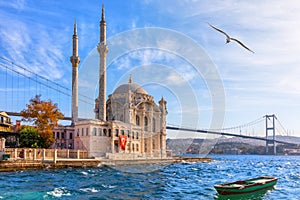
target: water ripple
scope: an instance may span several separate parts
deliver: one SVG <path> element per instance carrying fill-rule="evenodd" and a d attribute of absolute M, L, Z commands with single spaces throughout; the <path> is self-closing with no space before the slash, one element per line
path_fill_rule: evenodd
<path fill-rule="evenodd" d="M 257 199 L 271 200 L 278 199 L 298 199 L 300 195 L 300 188 L 298 187 L 300 183 L 300 157 L 292 156 L 213 156 L 213 161 L 210 163 L 181 163 L 168 165 L 158 169 L 156 165 L 146 166 L 147 169 L 156 169 L 153 171 L 147 170 L 143 174 L 141 166 L 121 168 L 98 168 L 93 168 L 50 170 L 27 171 L 17 172 L 3 172 L 0 178 L 0 199 L 98 199 L 223 199 L 215 192 L 213 185 L 220 183 L 264 175 L 274 176 L 279 178 L 275 189 L 254 198 Z"/>

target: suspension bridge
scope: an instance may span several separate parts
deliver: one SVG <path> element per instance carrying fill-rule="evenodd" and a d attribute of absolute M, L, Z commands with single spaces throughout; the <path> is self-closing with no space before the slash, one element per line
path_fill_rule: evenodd
<path fill-rule="evenodd" d="M 27 102 L 36 95 L 41 95 L 43 99 L 48 99 L 55 103 L 64 115 L 65 116 L 70 116 L 72 91 L 71 86 L 67 87 L 52 80 L 48 77 L 44 77 L 32 71 L 27 67 L 22 66 L 0 56 L 0 78 L 1 82 L 0 93 L 1 96 L 0 101 L 0 110 L 5 112 L 11 116 L 20 116 L 20 111 L 26 108 L 26 102 Z M 281 141 L 275 138 L 279 135 L 284 136 L 288 135 L 286 130 L 274 114 L 272 115 L 266 115 L 250 122 L 245 124 L 232 127 L 215 130 L 208 130 L 183 127 L 176 125 L 167 125 L 167 129 L 172 131 L 187 132 L 192 132 L 202 134 L 207 134 L 243 138 L 264 141 L 266 145 L 266 153 L 270 153 L 270 148 L 273 148 L 272 153 L 276 154 L 276 144 L 284 144 L 288 145 L 295 144 L 294 142 Z M 95 102 L 93 98 L 87 96 L 79 93 L 79 102 L 90 105 L 94 105 Z M 71 120 L 71 117 L 65 117 L 64 120 Z M 260 130 L 255 129 L 254 127 L 260 126 Z M 252 133 L 248 130 L 252 129 Z"/>
<path fill-rule="evenodd" d="M 188 128 L 173 126 L 167 126 L 167 129 L 171 130 L 182 131 L 194 132 L 198 133 L 211 134 L 224 136 L 235 137 L 265 141 L 266 143 L 266 154 L 269 154 L 270 152 L 269 148 L 272 147 L 273 149 L 272 154 L 276 155 L 276 144 L 295 145 L 296 143 L 278 140 L 276 138 L 276 130 L 278 135 L 282 136 L 286 136 L 288 135 L 285 128 L 282 125 L 275 115 L 274 114 L 272 115 L 266 115 L 261 118 L 260 118 L 249 123 L 233 127 L 214 130 L 208 130 L 198 129 Z M 265 122 L 266 127 L 265 128 L 265 137 L 252 135 L 248 134 L 243 135 L 241 130 L 246 129 L 252 126 L 260 123 L 261 122 Z M 279 125 L 279 127 L 275 127 L 276 122 L 276 120 Z M 234 131 L 239 128 L 239 134 Z M 230 131 L 232 131 L 235 133 L 230 133 Z"/>
<path fill-rule="evenodd" d="M 54 81 L 49 77 L 45 77 L 38 74 L 34 72 L 28 67 L 22 66 L 11 61 L 5 58 L 0 56 L 0 78 L 1 82 L 0 93 L 1 97 L 0 100 L 0 110 L 5 111 L 10 115 L 15 116 L 20 116 L 20 111 L 26 108 L 26 102 L 30 103 L 29 100 L 37 95 L 41 95 L 42 99 L 48 99 L 55 103 L 62 113 L 66 116 L 71 116 L 71 103 L 72 93 L 71 84 L 67 87 Z M 78 101 L 83 104 L 90 105 L 94 105 L 95 99 L 87 96 L 83 94 L 79 93 L 78 97 L 79 97 Z M 70 117 L 65 117 L 65 120 L 70 120 Z"/>

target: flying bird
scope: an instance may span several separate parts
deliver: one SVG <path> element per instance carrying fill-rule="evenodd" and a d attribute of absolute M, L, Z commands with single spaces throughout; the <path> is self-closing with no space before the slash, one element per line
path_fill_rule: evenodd
<path fill-rule="evenodd" d="M 221 30 L 208 23 L 209 25 L 210 26 L 214 29 L 222 33 L 226 36 L 226 44 L 233 40 L 234 41 L 238 43 L 243 47 L 249 51 L 253 53 L 255 52 L 253 51 L 241 42 L 238 40 L 229 36 L 228 34 Z"/>

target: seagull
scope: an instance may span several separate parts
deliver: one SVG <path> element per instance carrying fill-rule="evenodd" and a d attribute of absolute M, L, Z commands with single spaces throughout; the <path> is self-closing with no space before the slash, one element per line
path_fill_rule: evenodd
<path fill-rule="evenodd" d="M 234 41 L 235 41 L 241 45 L 243 47 L 249 51 L 253 53 L 255 52 L 253 51 L 249 48 L 243 44 L 243 43 L 236 39 L 229 36 L 228 34 L 221 30 L 208 23 L 209 25 L 210 26 L 214 29 L 222 33 L 226 36 L 226 44 L 233 40 Z"/>

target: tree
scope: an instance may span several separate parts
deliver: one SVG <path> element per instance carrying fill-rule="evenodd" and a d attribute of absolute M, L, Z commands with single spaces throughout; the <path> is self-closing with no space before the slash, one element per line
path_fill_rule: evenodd
<path fill-rule="evenodd" d="M 20 147 L 29 147 L 34 148 L 41 147 L 42 142 L 37 129 L 31 126 L 22 126 L 19 132 L 20 136 L 19 143 L 20 143 Z"/>
<path fill-rule="evenodd" d="M 33 123 L 36 127 L 43 142 L 42 146 L 46 148 L 50 147 L 50 145 L 54 142 L 54 138 L 52 132 L 53 128 L 57 127 L 58 125 L 58 120 L 63 118 L 64 117 L 57 107 L 57 104 L 53 104 L 51 100 L 47 101 L 42 101 L 40 97 L 42 96 L 37 94 L 34 98 L 30 99 L 30 103 L 26 105 L 28 109 L 24 109 L 21 113 L 22 117 L 22 121 L 29 122 L 33 122 Z"/>

